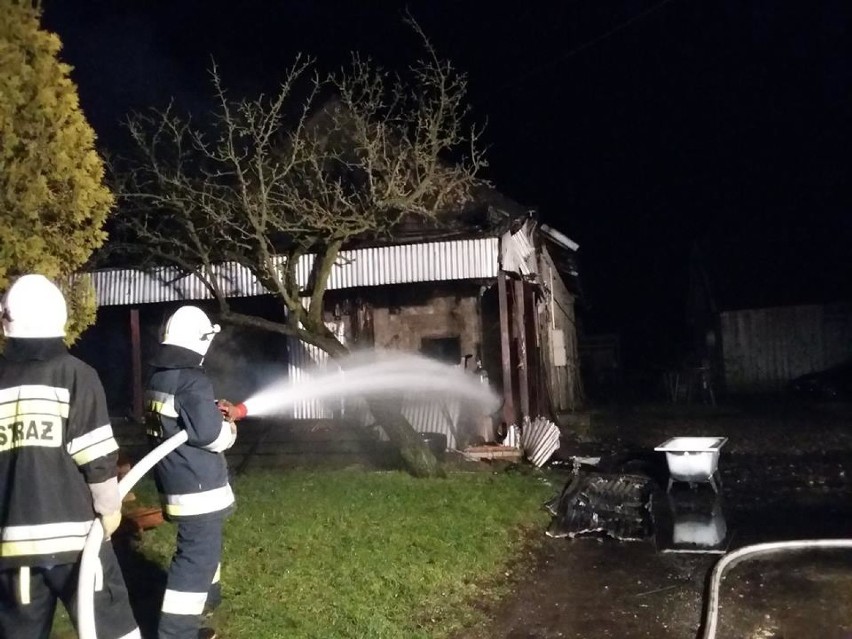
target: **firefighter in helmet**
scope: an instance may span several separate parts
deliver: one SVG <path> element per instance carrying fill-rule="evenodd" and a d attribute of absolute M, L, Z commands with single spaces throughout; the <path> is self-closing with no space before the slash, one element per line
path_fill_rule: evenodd
<path fill-rule="evenodd" d="M 155 468 L 155 478 L 166 518 L 177 525 L 177 548 L 170 565 L 158 629 L 160 639 L 194 639 L 198 637 L 216 637 L 211 628 L 200 629 L 204 614 L 216 606 L 220 601 L 219 581 L 223 522 L 235 506 L 224 452 L 235 442 L 236 430 L 233 422 L 225 419 L 217 406 L 212 385 L 201 366 L 218 328 L 199 307 L 183 305 L 167 319 L 161 346 L 152 361 L 152 372 L 146 390 L 146 429 L 152 447 L 185 429 L 188 440 L 163 459 Z"/>
<path fill-rule="evenodd" d="M 109 420 L 103 385 L 93 369 L 69 354 L 63 340 L 67 318 L 66 302 L 60 290 L 43 275 L 31 274 L 18 278 L 7 291 L 2 302 L 2 325 L 6 345 L 0 362 L 0 564 L 0 637 L 7 639 L 40 639 L 49 636 L 58 599 L 64 604 L 76 626 L 77 573 L 86 538 L 95 518 L 99 516 L 107 537 L 117 529 L 121 520 L 121 503 L 117 480 L 117 446 Z M 100 551 L 101 578 L 94 597 L 95 619 L 99 638 L 128 639 L 141 637 L 129 604 L 127 590 L 111 545 L 106 539 Z"/>

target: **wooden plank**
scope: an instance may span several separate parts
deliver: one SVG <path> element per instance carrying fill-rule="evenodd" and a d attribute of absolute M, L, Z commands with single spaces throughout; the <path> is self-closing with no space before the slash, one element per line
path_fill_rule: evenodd
<path fill-rule="evenodd" d="M 141 422 L 143 418 L 143 384 L 142 377 L 141 344 L 139 314 L 139 308 L 130 308 L 130 323 L 131 347 L 131 377 L 132 415 L 135 420 Z"/>
<path fill-rule="evenodd" d="M 534 292 L 531 286 L 524 286 L 525 306 L 528 310 L 525 320 L 527 343 L 529 345 L 528 358 L 532 374 L 530 377 L 532 382 L 529 386 L 530 404 L 535 410 L 535 415 L 546 415 L 551 413 L 550 407 L 553 403 L 547 392 L 548 382 L 547 377 L 548 373 L 547 364 L 550 360 L 550 356 L 545 356 L 544 344 L 539 329 L 539 315 Z"/>
<path fill-rule="evenodd" d="M 781 389 L 792 379 L 800 375 L 825 368 L 833 362 L 828 361 L 832 337 L 824 319 L 825 307 L 813 305 L 740 310 L 721 314 L 722 340 L 724 375 L 726 386 L 730 391 L 772 391 Z"/>
<path fill-rule="evenodd" d="M 515 337 L 517 350 L 518 370 L 518 381 L 521 418 L 530 417 L 529 369 L 529 358 L 527 350 L 526 319 L 523 281 L 516 278 L 513 282 L 513 308 Z"/>
<path fill-rule="evenodd" d="M 509 318 L 507 285 L 505 272 L 500 271 L 498 278 L 498 295 L 500 330 L 503 391 L 502 417 L 505 424 L 510 425 L 516 423 L 516 415 L 512 381 L 513 379 L 511 363 L 510 324 Z"/>

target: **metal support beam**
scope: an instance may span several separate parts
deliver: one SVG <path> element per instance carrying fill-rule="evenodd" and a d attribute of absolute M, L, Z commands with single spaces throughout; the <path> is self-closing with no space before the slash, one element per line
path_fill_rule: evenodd
<path fill-rule="evenodd" d="M 508 426 L 516 423 L 515 404 L 513 392 L 513 379 L 511 363 L 511 356 L 510 325 L 506 276 L 505 272 L 500 271 L 498 275 L 498 295 L 500 330 L 503 396 L 502 416 L 504 423 Z"/>
<path fill-rule="evenodd" d="M 140 328 L 139 319 L 139 312 L 138 308 L 130 308 L 130 317 L 131 351 L 132 373 L 132 414 L 134 419 L 141 422 L 143 418 L 143 393 Z"/>

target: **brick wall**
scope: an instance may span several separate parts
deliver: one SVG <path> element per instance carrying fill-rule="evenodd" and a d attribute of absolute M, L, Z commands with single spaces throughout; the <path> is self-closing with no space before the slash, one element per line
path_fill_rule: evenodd
<path fill-rule="evenodd" d="M 469 354 L 476 355 L 481 341 L 481 335 L 478 296 L 478 287 L 471 284 L 459 284 L 456 290 L 438 289 L 430 291 L 418 291 L 400 296 L 392 292 L 381 299 L 377 299 L 373 309 L 374 338 L 376 347 L 416 352 L 420 351 L 423 338 L 459 337 L 462 355 Z"/>

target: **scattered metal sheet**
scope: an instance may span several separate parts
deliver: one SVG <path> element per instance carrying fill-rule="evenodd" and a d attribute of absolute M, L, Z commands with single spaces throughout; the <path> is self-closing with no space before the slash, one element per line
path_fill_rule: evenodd
<path fill-rule="evenodd" d="M 559 496 L 545 505 L 554 516 L 546 535 L 556 538 L 574 538 L 581 535 L 602 534 L 619 540 L 630 541 L 647 539 L 653 535 L 653 522 L 650 509 L 653 481 L 646 476 L 626 474 L 610 474 L 578 470 Z"/>
<path fill-rule="evenodd" d="M 530 462 L 537 467 L 541 467 L 556 451 L 560 445 L 561 432 L 557 425 L 545 418 L 540 416 L 531 422 L 527 422 L 522 429 L 521 446 Z"/>

